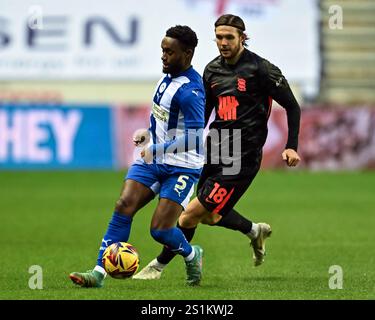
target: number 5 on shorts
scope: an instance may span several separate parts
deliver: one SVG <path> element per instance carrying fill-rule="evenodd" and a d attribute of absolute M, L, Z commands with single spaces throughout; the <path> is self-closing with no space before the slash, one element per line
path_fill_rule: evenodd
<path fill-rule="evenodd" d="M 189 176 L 184 175 L 180 175 L 174 188 L 174 192 L 175 191 L 180 195 L 181 192 L 185 189 L 187 185 L 187 181 L 189 178 Z"/>

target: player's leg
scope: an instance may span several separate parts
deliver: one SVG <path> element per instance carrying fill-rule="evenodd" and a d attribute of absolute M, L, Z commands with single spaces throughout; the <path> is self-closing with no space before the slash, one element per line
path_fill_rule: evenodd
<path fill-rule="evenodd" d="M 198 191 L 198 197 L 203 205 L 211 211 L 211 215 L 207 215 L 202 221 L 203 223 L 225 227 L 234 230 L 240 230 L 249 238 L 253 253 L 253 261 L 255 266 L 261 265 L 264 261 L 264 257 L 266 253 L 265 248 L 265 241 L 272 233 L 270 225 L 262 222 L 255 223 L 245 218 L 236 211 L 233 208 L 252 183 L 259 169 L 260 161 L 255 161 L 254 166 L 250 168 L 243 168 L 240 175 L 233 176 L 223 175 L 219 172 L 208 179 L 203 188 Z M 213 208 L 214 202 L 218 205 Z M 183 228 L 187 226 L 182 224 Z"/>
<path fill-rule="evenodd" d="M 233 230 L 240 231 L 251 239 L 253 239 L 257 237 L 259 233 L 259 225 L 245 218 L 236 211 L 232 209 L 227 213 L 223 216 L 219 214 L 208 211 L 200 202 L 196 197 L 192 202 L 190 207 L 190 211 L 185 211 L 180 217 L 178 227 L 183 230 L 190 235 L 190 239 L 192 239 L 196 228 L 198 223 L 206 224 L 212 226 L 221 226 Z"/>
<path fill-rule="evenodd" d="M 212 226 L 219 226 L 241 232 L 251 239 L 257 238 L 259 231 L 259 225 L 245 218 L 232 208 L 225 216 L 209 212 L 199 201 L 198 198 L 196 198 L 190 202 L 185 211 L 181 214 L 177 226 L 184 234 L 188 242 L 192 240 L 199 222 L 205 224 Z M 132 278 L 139 279 L 159 279 L 163 268 L 177 255 L 167 247 L 164 246 L 158 257 L 150 262 L 150 264 L 135 276 Z"/>
<path fill-rule="evenodd" d="M 168 247 L 163 245 L 161 252 L 158 257 L 152 260 L 143 268 L 136 274 L 131 278 L 138 280 L 155 280 L 160 279 L 163 270 L 167 265 L 177 254 Z M 181 230 L 184 235 L 186 240 L 190 243 L 193 237 L 196 228 L 192 229 L 188 229 L 182 228 L 177 222 L 177 228 Z"/>
<path fill-rule="evenodd" d="M 215 226 L 224 227 L 231 230 L 239 231 L 249 238 L 253 239 L 257 237 L 259 230 L 259 225 L 256 223 L 246 218 L 234 209 L 232 209 L 223 216 L 219 215 L 215 215 L 213 214 L 205 217 L 201 222 L 202 224 L 206 224 L 210 226 Z"/>
<path fill-rule="evenodd" d="M 187 285 L 197 285 L 200 283 L 202 271 L 202 260 L 203 250 L 198 246 L 191 246 L 180 229 L 175 226 L 177 220 L 182 211 L 182 207 L 177 203 L 168 199 L 164 199 L 162 198 L 159 203 L 158 207 L 155 212 L 152 220 L 151 229 L 151 234 L 155 240 L 167 247 L 173 252 L 182 256 L 183 256 L 186 264 L 187 280 Z"/>
<path fill-rule="evenodd" d="M 258 224 L 252 222 L 233 209 L 232 209 L 223 217 L 217 214 L 212 214 L 204 207 L 200 203 L 196 197 L 188 206 L 186 210 L 181 215 L 177 226 L 183 233 L 188 242 L 191 242 L 194 236 L 196 228 L 196 218 L 199 217 L 201 223 L 213 226 L 218 226 L 227 228 L 235 231 L 239 231 L 251 239 L 257 238 L 259 228 Z M 160 254 L 154 259 L 143 269 L 139 273 L 132 278 L 137 279 L 146 279 L 144 280 L 160 279 L 162 271 L 166 266 L 177 255 L 168 248 L 164 246 Z M 188 218 L 192 216 L 192 220 Z M 180 221 L 184 223 L 181 225 Z"/>
<path fill-rule="evenodd" d="M 203 223 L 221 226 L 234 230 L 240 230 L 250 238 L 250 244 L 253 250 L 253 257 L 254 265 L 258 266 L 263 263 L 265 254 L 265 241 L 271 234 L 271 227 L 265 223 L 255 223 L 245 218 L 236 211 L 233 208 L 249 187 L 259 170 L 260 160 L 256 159 L 253 167 L 243 168 L 239 175 L 224 175 L 220 169 L 216 172 L 211 172 L 209 176 L 198 191 L 197 197 L 202 205 L 211 213 L 205 216 L 201 221 Z M 190 219 L 185 219 L 183 214 L 179 221 L 181 227 L 186 228 L 192 227 L 189 223 Z"/>
<path fill-rule="evenodd" d="M 165 175 L 161 184 L 160 199 L 158 206 L 154 214 L 151 225 L 151 234 L 155 240 L 168 247 L 174 252 L 183 256 L 186 264 L 187 278 L 187 284 L 192 285 L 197 285 L 200 283 L 202 270 L 202 260 L 203 250 L 198 246 L 191 246 L 183 234 L 181 230 L 175 227 L 177 221 L 183 209 L 185 209 L 194 191 L 194 185 L 199 176 L 199 170 L 187 170 L 181 174 L 181 169 L 165 165 L 162 169 Z"/>
<path fill-rule="evenodd" d="M 264 261 L 265 249 L 265 239 L 271 235 L 271 229 L 269 225 L 264 223 L 255 223 L 245 218 L 232 208 L 225 216 L 209 212 L 196 197 L 188 206 L 186 210 L 181 214 L 177 226 L 184 234 L 188 242 L 192 241 L 198 222 L 212 226 L 221 226 L 236 231 L 240 231 L 250 239 L 250 243 L 254 253 L 253 258 L 255 266 L 259 266 Z M 165 246 L 164 246 L 158 257 L 154 259 L 136 275 L 132 278 L 136 279 L 149 280 L 160 279 L 162 272 L 167 265 L 177 254 Z"/>
<path fill-rule="evenodd" d="M 210 213 L 206 208 L 202 206 L 197 198 L 195 198 L 188 204 L 186 210 L 182 212 L 182 213 L 177 224 L 177 229 L 180 229 L 184 235 L 187 242 L 191 241 L 195 233 L 196 227 L 200 220 Z M 133 279 L 150 280 L 160 279 L 163 270 L 167 265 L 177 254 L 176 252 L 172 250 L 169 246 L 163 246 L 162 251 L 157 258 L 153 259 L 149 264 L 133 277 Z M 182 227 L 181 223 L 188 224 L 188 227 Z"/>
<path fill-rule="evenodd" d="M 127 179 L 124 183 L 121 194 L 116 204 L 112 217 L 102 241 L 97 260 L 97 266 L 102 267 L 102 255 L 106 248 L 113 243 L 120 242 L 127 242 L 129 238 L 133 217 L 136 213 L 139 210 L 154 198 L 154 193 L 150 188 L 141 183 L 131 179 Z"/>
<path fill-rule="evenodd" d="M 210 225 L 224 227 L 233 230 L 240 231 L 250 239 L 250 244 L 253 249 L 253 255 L 254 265 L 258 266 L 264 261 L 265 249 L 265 239 L 271 235 L 271 229 L 269 225 L 265 223 L 255 223 L 247 219 L 232 208 L 238 201 L 247 189 L 257 174 L 259 167 L 255 166 L 253 170 L 245 170 L 244 175 L 234 176 L 222 176 L 221 171 L 216 171 L 211 170 L 210 166 L 206 166 L 202 173 L 198 186 L 198 197 L 194 199 L 180 217 L 177 227 L 180 228 L 189 242 L 191 241 L 195 233 L 196 227 L 199 222 Z M 170 261 L 177 255 L 167 247 L 164 246 L 158 257 L 154 259 L 133 278 L 135 279 L 159 279 L 163 270 Z"/>
<path fill-rule="evenodd" d="M 133 217 L 137 211 L 153 199 L 155 194 L 151 189 L 156 180 L 146 167 L 138 166 L 132 166 L 129 171 L 127 178 L 123 185 L 119 200 L 116 202 L 115 209 L 104 236 L 99 251 L 96 266 L 92 271 L 86 272 L 72 272 L 69 276 L 75 284 L 85 287 L 101 287 L 106 273 L 102 265 L 102 255 L 106 248 L 113 243 L 118 242 L 127 242 L 129 237 Z M 138 177 L 142 174 L 142 180 Z"/>
<path fill-rule="evenodd" d="M 197 222 L 196 218 L 199 214 L 199 222 L 211 226 L 217 226 L 224 227 L 231 230 L 239 231 L 245 235 L 251 240 L 255 239 L 259 236 L 260 228 L 259 224 L 251 221 L 243 216 L 234 209 L 231 210 L 223 216 L 210 212 L 202 206 L 197 199 L 194 199 L 189 211 L 182 213 L 177 227 L 181 229 L 189 242 L 192 240 L 196 229 Z M 162 254 L 158 256 L 157 260 L 164 265 L 168 264 L 173 259 L 174 255 L 171 251 L 164 247 Z M 195 205 L 199 202 L 199 206 Z"/>
<path fill-rule="evenodd" d="M 233 209 L 222 217 L 214 214 L 207 215 L 204 219 L 200 222 L 211 226 L 221 226 L 232 230 L 236 230 L 240 231 L 250 239 L 250 245 L 253 251 L 253 261 L 255 266 L 259 266 L 264 262 L 265 250 L 265 242 L 267 238 L 271 236 L 272 231 L 270 225 L 266 223 L 262 222 L 256 223 L 246 219 L 236 211 Z"/>
<path fill-rule="evenodd" d="M 177 254 L 169 249 L 169 247 L 163 246 L 161 253 L 132 278 L 134 279 L 149 280 L 159 279 L 164 268 Z M 183 233 L 187 241 L 190 242 L 194 235 L 196 228 L 183 228 L 177 222 L 177 226 Z M 200 189 L 206 179 L 210 176 L 211 172 L 205 165 L 201 173 L 197 188 Z M 190 214 L 192 208 L 195 207 L 194 202 L 196 201 L 195 199 L 188 204 L 186 209 L 183 213 L 183 215 Z M 201 210 L 207 211 L 203 206 Z"/>

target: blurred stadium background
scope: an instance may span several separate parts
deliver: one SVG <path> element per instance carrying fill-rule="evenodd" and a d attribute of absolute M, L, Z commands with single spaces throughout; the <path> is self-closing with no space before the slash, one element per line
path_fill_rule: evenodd
<path fill-rule="evenodd" d="M 346 216 L 345 226 L 331 227 L 342 234 L 336 237 L 337 242 L 352 244 L 350 227 L 361 226 L 356 235 L 361 250 L 375 252 L 373 245 L 374 175 L 369 169 L 375 168 L 375 19 L 375 2 L 371 0 L 220 0 L 109 0 L 105 1 L 77 0 L 54 1 L 42 0 L 0 0 L 0 191 L 1 243 L 7 254 L 12 254 L 12 247 L 7 247 L 5 239 L 20 230 L 24 241 L 56 227 L 56 221 L 62 224 L 61 246 L 66 246 L 66 254 L 74 244 L 63 240 L 81 232 L 80 228 L 70 229 L 61 214 L 78 224 L 93 215 L 98 216 L 98 226 L 90 221 L 91 233 L 81 242 L 83 255 L 99 236 L 107 222 L 120 185 L 123 173 L 135 157 L 131 137 L 136 129 L 148 126 L 149 109 L 155 83 L 161 76 L 160 43 L 166 29 L 177 24 L 187 24 L 196 31 L 200 40 L 192 63 L 201 74 L 207 62 L 217 55 L 213 24 L 221 13 L 236 13 L 245 20 L 249 37 L 249 48 L 279 66 L 290 83 L 302 108 L 299 151 L 303 161 L 298 169 L 280 171 L 283 167 L 280 155 L 285 143 L 287 131 L 284 110 L 274 103 L 269 125 L 269 135 L 264 151 L 263 172 L 251 198 L 254 208 L 269 212 L 269 216 L 259 213 L 259 218 L 280 221 L 271 215 L 273 210 L 283 211 L 276 200 L 273 208 L 263 208 L 260 203 L 272 201 L 259 194 L 268 192 L 277 195 L 285 181 L 300 191 L 290 190 L 290 201 L 309 212 L 296 198 L 312 201 L 317 220 L 300 217 L 305 232 L 317 232 L 313 225 L 337 209 L 336 219 Z M 302 295 L 304 284 L 300 286 L 301 295 L 261 295 L 257 297 L 315 297 L 357 297 L 374 298 L 374 257 L 365 259 L 365 270 L 356 268 L 361 289 L 342 296 L 320 295 L 317 288 L 312 295 Z M 134 244 L 143 250 L 144 264 L 156 253 L 158 247 L 150 237 L 151 248 L 139 243 Z M 43 222 L 42 227 L 30 218 L 27 223 L 35 229 L 22 231 L 22 218 L 28 209 Z M 26 293 L 22 294 L 4 281 L 3 298 L 34 297 Z M 71 264 L 61 262 L 65 273 L 82 266 L 70 260 Z M 331 203 L 325 203 L 327 195 L 340 187 Z M 74 203 L 73 207 L 56 205 L 56 201 Z M 249 295 L 235 294 L 233 298 L 248 299 Z M 343 250 L 345 255 L 354 250 L 350 245 Z M 95 198 L 97 207 L 85 206 Z M 95 244 L 89 261 L 95 261 Z M 55 187 L 59 190 L 58 196 L 50 194 Z M 76 203 L 72 193 L 82 200 L 81 204 Z M 38 244 L 49 242 L 47 238 L 40 238 Z M 38 263 L 37 259 L 28 258 L 27 263 Z M 222 297 L 197 295 L 197 298 Z M 330 252 L 336 252 L 336 247 L 329 247 Z M 242 210 L 249 210 L 243 201 Z M 188 294 L 180 298 L 195 298 Z M 90 192 L 102 187 L 97 194 Z M 65 298 L 57 293 L 54 298 Z M 6 280 L 3 271 L 0 280 Z M 286 283 L 280 282 L 280 291 Z M 315 241 L 311 234 L 306 238 Z M 287 197 L 287 189 L 281 192 Z M 149 215 L 144 221 L 147 226 Z M 274 243 L 282 251 L 283 247 Z"/>
<path fill-rule="evenodd" d="M 278 65 L 289 80 L 303 109 L 300 145 L 300 152 L 304 160 L 300 166 L 311 169 L 347 169 L 370 168 L 375 167 L 375 116 L 373 106 L 375 102 L 375 31 L 373 19 L 375 4 L 371 1 L 261 0 L 179 0 L 159 2 L 144 0 L 138 5 L 122 0 L 111 0 L 106 4 L 84 0 L 59 3 L 39 1 L 37 6 L 28 0 L 1 1 L 0 32 L 0 166 L 5 169 L 123 169 L 133 161 L 133 149 L 130 138 L 135 129 L 147 126 L 150 101 L 155 83 L 161 75 L 160 40 L 168 27 L 178 24 L 188 24 L 198 33 L 199 41 L 193 64 L 201 73 L 207 62 L 217 55 L 214 39 L 213 24 L 218 15 L 224 12 L 235 12 L 245 19 L 250 40 L 249 48 Z M 269 124 L 270 133 L 265 150 L 264 167 L 277 167 L 282 165 L 278 155 L 285 140 L 286 131 L 283 110 L 275 106 Z"/>

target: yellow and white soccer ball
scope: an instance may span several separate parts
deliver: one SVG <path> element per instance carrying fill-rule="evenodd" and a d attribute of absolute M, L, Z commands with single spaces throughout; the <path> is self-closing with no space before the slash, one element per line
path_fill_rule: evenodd
<path fill-rule="evenodd" d="M 135 274 L 139 267 L 139 256 L 137 251 L 135 247 L 128 243 L 124 242 L 118 242 L 114 243 L 107 247 L 103 254 L 102 261 L 103 266 L 107 273 L 112 277 L 118 279 L 123 279 L 128 278 Z"/>

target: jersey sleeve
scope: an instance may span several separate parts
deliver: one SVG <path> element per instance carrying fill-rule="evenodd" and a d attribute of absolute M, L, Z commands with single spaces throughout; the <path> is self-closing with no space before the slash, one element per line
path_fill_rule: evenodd
<path fill-rule="evenodd" d="M 268 61 L 263 59 L 260 65 L 260 76 L 261 82 L 266 94 L 270 96 L 286 110 L 288 126 L 288 140 L 285 148 L 290 148 L 297 151 L 298 145 L 298 138 L 299 132 L 301 111 L 298 103 L 294 96 L 286 79 L 283 75 L 279 68 Z"/>
<path fill-rule="evenodd" d="M 210 83 L 207 81 L 206 76 L 206 71 L 205 69 L 203 77 L 203 81 L 205 92 L 206 99 L 205 108 L 205 121 L 204 126 L 205 128 L 210 118 L 212 111 L 214 107 L 214 103 L 212 97 L 210 87 Z"/>
<path fill-rule="evenodd" d="M 204 128 L 204 118 L 205 96 L 204 92 L 202 88 L 189 86 L 189 87 L 185 88 L 180 97 L 180 109 L 184 116 L 185 128 L 188 129 L 195 129 Z"/>

